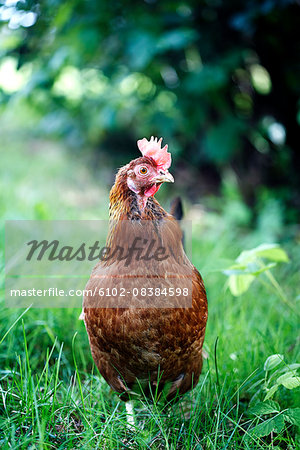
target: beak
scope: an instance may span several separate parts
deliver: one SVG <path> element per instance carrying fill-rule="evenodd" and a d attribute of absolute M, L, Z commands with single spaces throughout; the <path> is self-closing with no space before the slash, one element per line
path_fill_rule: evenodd
<path fill-rule="evenodd" d="M 174 179 L 172 175 L 167 171 L 163 173 L 162 172 L 151 180 L 157 183 L 169 182 L 174 183 Z"/>

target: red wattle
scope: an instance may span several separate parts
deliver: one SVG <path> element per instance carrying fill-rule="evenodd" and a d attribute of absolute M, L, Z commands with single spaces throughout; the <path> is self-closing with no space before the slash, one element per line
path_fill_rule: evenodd
<path fill-rule="evenodd" d="M 144 192 L 144 195 L 147 197 L 153 196 L 159 189 L 160 188 L 160 184 L 154 184 L 153 186 Z"/>

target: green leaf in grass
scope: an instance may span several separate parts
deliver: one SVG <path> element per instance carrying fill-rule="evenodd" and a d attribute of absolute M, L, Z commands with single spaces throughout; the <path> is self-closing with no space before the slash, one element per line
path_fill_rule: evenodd
<path fill-rule="evenodd" d="M 264 396 L 264 401 L 265 401 L 271 398 L 275 393 L 279 387 L 279 386 L 280 385 L 276 384 L 272 386 L 268 391 L 265 397 Z"/>
<path fill-rule="evenodd" d="M 229 288 L 231 292 L 234 296 L 238 296 L 247 291 L 249 287 L 254 280 L 256 278 L 252 275 L 248 274 L 245 274 L 241 275 L 232 275 L 229 277 L 228 284 Z"/>
<path fill-rule="evenodd" d="M 282 414 L 275 416 L 261 423 L 254 427 L 250 430 L 250 433 L 259 437 L 267 436 L 273 431 L 277 432 L 275 433 L 280 433 L 284 426 L 284 419 Z"/>
<path fill-rule="evenodd" d="M 297 377 L 296 371 L 289 371 L 278 377 L 276 381 L 277 384 L 284 384 L 282 383 L 289 379 L 294 377 L 298 378 Z"/>
<path fill-rule="evenodd" d="M 299 377 L 295 377 L 291 376 L 290 377 L 281 381 L 281 384 L 288 389 L 292 389 L 296 388 L 300 386 L 300 379 Z"/>
<path fill-rule="evenodd" d="M 275 354 L 270 356 L 266 359 L 264 366 L 264 371 L 271 370 L 277 366 L 283 361 L 284 357 L 283 355 L 279 354 Z"/>
<path fill-rule="evenodd" d="M 236 261 L 239 263 L 247 263 L 252 261 L 258 258 L 265 258 L 275 262 L 290 262 L 287 253 L 277 244 L 261 244 L 261 245 L 253 249 L 247 251 L 243 251 L 237 259 Z"/>
<path fill-rule="evenodd" d="M 300 408 L 291 408 L 284 412 L 284 416 L 285 420 L 292 424 L 297 426 L 300 427 Z"/>
<path fill-rule="evenodd" d="M 288 367 L 289 370 L 293 371 L 294 370 L 298 370 L 296 369 L 300 368 L 300 364 L 298 363 L 292 363 L 294 364 L 289 364 Z"/>
<path fill-rule="evenodd" d="M 249 410 L 250 413 L 259 416 L 267 414 L 277 413 L 280 412 L 280 408 L 278 403 L 274 401 L 269 400 L 268 402 L 261 402 L 256 405 Z"/>

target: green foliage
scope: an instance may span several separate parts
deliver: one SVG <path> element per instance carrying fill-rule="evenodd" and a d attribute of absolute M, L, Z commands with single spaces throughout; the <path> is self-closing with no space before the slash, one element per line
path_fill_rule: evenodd
<path fill-rule="evenodd" d="M 239 296 L 248 290 L 252 282 L 262 274 L 266 272 L 270 279 L 270 270 L 276 266 L 278 262 L 289 262 L 289 259 L 285 251 L 277 244 L 261 244 L 261 245 L 253 249 L 242 252 L 235 261 L 237 262 L 223 272 L 229 277 L 228 282 L 228 286 L 231 292 L 235 296 Z M 266 264 L 263 259 L 265 259 L 272 262 Z"/>
<path fill-rule="evenodd" d="M 268 399 L 274 397 L 273 396 L 281 385 L 288 389 L 292 389 L 296 388 L 300 386 L 300 378 L 297 374 L 297 370 L 300 366 L 300 364 L 295 363 L 276 370 L 268 378 L 268 372 L 278 366 L 282 363 L 284 359 L 283 355 L 272 355 L 268 357 L 264 365 L 265 376 L 263 389 L 268 392 L 267 393 L 263 401 L 268 400 Z"/>
<path fill-rule="evenodd" d="M 294 389 L 300 386 L 300 379 L 297 375 L 297 370 L 300 366 L 300 364 L 291 364 L 279 369 L 273 370 L 284 362 L 283 355 L 275 354 L 268 357 L 264 364 L 265 378 L 256 383 L 256 388 L 261 382 L 261 385 L 257 394 L 261 391 L 267 391 L 263 402 L 259 402 L 248 410 L 248 414 L 256 416 L 259 420 L 253 428 L 249 430 L 250 435 L 259 437 L 268 436 L 271 432 L 279 433 L 283 430 L 285 423 L 294 425 L 300 429 L 300 408 L 287 408 L 282 410 L 277 402 L 270 400 L 274 395 L 281 384 L 288 389 Z"/>
<path fill-rule="evenodd" d="M 60 2 L 56 0 L 11 2 L 1 0 L 0 5 L 0 110 L 6 123 L 16 122 L 19 127 L 26 127 L 39 136 L 63 137 L 72 146 L 80 148 L 86 143 L 123 161 L 134 153 L 136 138 L 153 135 L 163 136 L 170 145 L 176 162 L 196 169 L 200 184 L 208 169 L 210 185 L 218 187 L 220 177 L 230 168 L 237 174 L 243 196 L 249 204 L 259 203 L 263 184 L 272 190 L 272 198 L 279 198 L 282 205 L 292 212 L 283 216 L 289 220 L 291 215 L 297 216 L 298 196 L 298 137 L 299 97 L 297 69 L 299 58 L 296 42 L 298 31 L 297 17 L 299 13 L 297 2 L 268 0 L 262 2 L 181 1 L 111 2 L 107 0 L 79 2 L 75 0 Z M 21 119 L 23 109 L 28 111 L 25 120 Z"/>
<path fill-rule="evenodd" d="M 277 354 L 269 356 L 265 362 L 264 366 L 264 370 L 267 371 L 271 370 L 280 364 L 283 360 L 283 355 Z"/>

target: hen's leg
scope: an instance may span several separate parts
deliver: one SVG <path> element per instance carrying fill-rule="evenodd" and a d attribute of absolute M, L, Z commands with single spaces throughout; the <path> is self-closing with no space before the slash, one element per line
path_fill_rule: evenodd
<path fill-rule="evenodd" d="M 127 415 L 127 420 L 128 428 L 132 430 L 134 429 L 135 425 L 134 414 L 134 410 L 133 405 L 131 401 L 126 401 L 128 402 L 125 402 L 126 411 Z"/>

